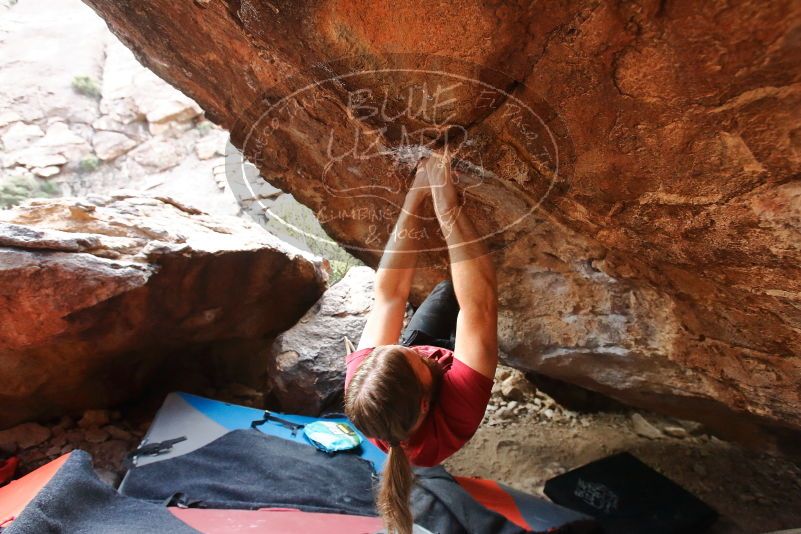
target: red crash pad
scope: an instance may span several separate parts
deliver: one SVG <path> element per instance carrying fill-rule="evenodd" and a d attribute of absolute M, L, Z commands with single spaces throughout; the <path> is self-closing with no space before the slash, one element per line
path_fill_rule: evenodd
<path fill-rule="evenodd" d="M 295 534 L 299 532 L 324 532 L 328 534 L 360 534 L 377 533 L 384 527 L 379 517 L 371 517 L 324 513 L 312 513 L 291 509 L 231 510 L 169 507 L 170 512 L 186 524 L 205 534 L 235 534 L 246 533 Z"/>
<path fill-rule="evenodd" d="M 11 482 L 0 489 L 0 527 L 7 527 L 50 480 L 71 455 L 67 453 L 17 480 Z"/>
<path fill-rule="evenodd" d="M 461 477 L 455 477 L 455 479 L 462 488 L 466 491 L 477 501 L 487 508 L 496 512 L 502 515 L 510 521 L 527 530 L 533 529 L 525 520 L 512 495 L 508 494 L 497 482 L 488 479 Z"/>

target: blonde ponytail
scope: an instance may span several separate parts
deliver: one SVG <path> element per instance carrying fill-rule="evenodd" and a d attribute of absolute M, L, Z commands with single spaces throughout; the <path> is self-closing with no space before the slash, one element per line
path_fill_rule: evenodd
<path fill-rule="evenodd" d="M 413 482 L 413 475 L 410 463 L 402 447 L 395 445 L 390 447 L 382 480 L 377 500 L 377 508 L 386 525 L 388 534 L 412 534 L 413 518 L 410 507 L 409 500 Z"/>
<path fill-rule="evenodd" d="M 441 381 L 441 370 L 436 363 L 423 359 L 431 370 L 433 384 L 430 390 L 424 388 L 407 357 L 408 348 L 395 345 L 383 345 L 375 348 L 365 359 L 354 374 L 345 393 L 345 412 L 355 426 L 367 436 L 378 439 L 390 444 L 389 450 L 376 502 L 378 511 L 386 524 L 388 534 L 411 534 L 413 526 L 413 517 L 410 509 L 409 500 L 414 479 L 410 461 L 400 443 L 409 438 L 411 431 L 420 418 L 422 402 L 427 399 L 431 402 L 432 394 L 436 395 Z"/>

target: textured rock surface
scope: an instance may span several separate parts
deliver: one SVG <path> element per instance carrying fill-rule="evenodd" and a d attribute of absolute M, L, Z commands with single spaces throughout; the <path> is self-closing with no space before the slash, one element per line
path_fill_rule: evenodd
<path fill-rule="evenodd" d="M 760 444 L 794 445 L 790 432 L 801 430 L 801 182 L 801 47 L 801 4 L 791 1 L 613 3 L 572 1 L 521 6 L 466 0 L 440 5 L 423 16 L 417 7 L 378 2 L 126 2 L 87 0 L 147 65 L 195 99 L 212 119 L 231 129 L 233 140 L 270 180 L 316 211 L 329 234 L 374 266 L 389 224 L 376 224 L 374 214 L 394 214 L 403 188 L 403 129 L 433 135 L 425 126 L 458 125 L 471 143 L 461 154 L 466 161 L 489 171 L 492 179 L 470 190 L 466 207 L 482 233 L 506 228 L 491 238 L 500 268 L 502 345 L 512 365 L 600 391 L 636 405 L 705 421 L 734 434 L 755 436 L 754 429 L 769 429 L 772 437 Z M 482 100 L 481 83 L 458 84 L 448 95 L 444 122 L 427 113 L 398 113 L 392 128 L 350 103 L 356 90 L 363 103 L 396 112 L 410 91 L 443 82 L 429 71 L 461 63 L 461 74 L 499 88 Z M 288 101 L 277 121 L 260 121 L 262 114 L 305 81 L 366 69 L 385 70 L 369 76 L 314 86 Z M 538 146 L 524 143 L 519 109 L 527 104 L 541 120 Z M 332 159 L 354 143 L 354 131 L 364 146 L 380 147 L 368 157 Z M 353 194 L 368 186 L 388 186 L 372 196 Z M 434 280 L 435 273 L 421 281 L 421 289 Z M 449 54 L 454 61 L 431 56 Z"/>
<path fill-rule="evenodd" d="M 284 244 L 260 228 L 236 218 L 211 217 L 167 199 L 121 196 L 31 201 L 15 209 L 0 212 L 0 382 L 0 429 L 19 421 L 118 402 L 142 390 L 165 363 L 187 358 L 191 350 L 211 346 L 223 351 L 226 344 L 272 337 L 293 324 L 323 292 L 327 276 L 317 261 Z"/>
<path fill-rule="evenodd" d="M 283 410 L 298 413 L 318 414 L 320 410 L 341 395 L 344 380 L 345 336 L 354 344 L 358 344 L 368 313 L 372 306 L 375 271 L 368 267 L 352 267 L 344 278 L 327 290 L 316 304 L 291 328 L 277 337 L 273 344 L 268 371 L 268 388 L 279 401 Z"/>

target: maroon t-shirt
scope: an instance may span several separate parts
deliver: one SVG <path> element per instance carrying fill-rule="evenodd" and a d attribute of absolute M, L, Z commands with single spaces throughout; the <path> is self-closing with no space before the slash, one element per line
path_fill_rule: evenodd
<path fill-rule="evenodd" d="M 461 448 L 474 434 L 482 419 L 490 398 L 493 381 L 454 357 L 452 352 L 446 349 L 432 346 L 412 346 L 411 348 L 423 356 L 437 360 L 443 370 L 443 377 L 438 396 L 432 404 L 426 417 L 419 428 L 407 441 L 404 449 L 411 462 L 415 465 L 428 467 L 437 465 Z M 346 360 L 346 370 L 345 389 L 360 365 L 373 349 L 372 347 L 359 350 L 349 355 Z M 367 438 L 386 453 L 389 449 L 388 443 L 371 438 Z"/>

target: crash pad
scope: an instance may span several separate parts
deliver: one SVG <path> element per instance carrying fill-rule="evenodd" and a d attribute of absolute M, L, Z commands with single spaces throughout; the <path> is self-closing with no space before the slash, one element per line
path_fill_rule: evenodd
<path fill-rule="evenodd" d="M 179 519 L 191 527 L 205 534 L 231 534 L 268 532 L 272 534 L 294 534 L 300 532 L 324 532 L 331 534 L 378 533 L 384 526 L 379 518 L 340 514 L 312 513 L 289 509 L 242 510 L 228 510 L 170 507 L 169 511 Z"/>
<path fill-rule="evenodd" d="M 580 524 L 584 527 L 581 531 L 592 531 L 597 524 L 590 516 L 574 511 L 533 495 L 517 490 L 506 485 L 492 480 L 474 477 L 457 477 L 453 478 L 477 501 L 487 508 L 502 515 L 522 528 L 535 531 L 547 531 L 564 527 L 568 525 Z"/>
<path fill-rule="evenodd" d="M 0 489 L 0 528 L 7 527 L 50 480 L 67 460 L 71 453 L 67 453 L 20 478 L 11 482 Z"/>
<path fill-rule="evenodd" d="M 593 516 L 598 520 L 606 534 L 688 534 L 704 532 L 717 518 L 717 513 L 702 501 L 677 484 L 653 469 L 629 453 L 623 452 L 597 460 L 548 480 L 545 486 L 545 494 L 556 503 Z"/>
<path fill-rule="evenodd" d="M 140 455 L 132 460 L 135 467 L 176 457 L 194 451 L 233 430 L 250 428 L 253 422 L 263 419 L 264 411 L 257 409 L 210 399 L 182 392 L 174 392 L 167 396 L 143 440 L 142 445 L 157 443 L 182 437 L 186 439 L 171 446 L 170 450 L 151 456 Z M 300 430 L 295 432 L 283 425 L 273 421 L 268 421 L 256 427 L 262 433 L 312 446 Z M 387 455 L 364 438 L 356 454 L 372 463 L 377 471 L 381 472 Z M 320 420 L 348 422 L 346 417 L 329 417 L 323 418 L 272 412 L 271 414 L 283 420 L 299 425 L 303 425 Z"/>

